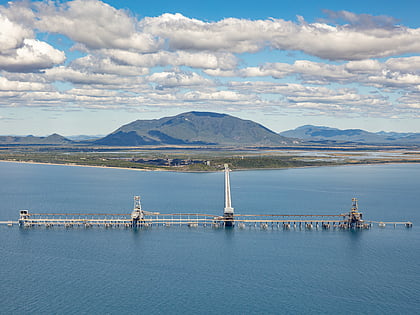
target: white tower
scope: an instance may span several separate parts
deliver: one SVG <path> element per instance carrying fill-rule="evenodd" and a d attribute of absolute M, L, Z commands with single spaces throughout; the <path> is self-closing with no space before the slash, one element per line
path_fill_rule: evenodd
<path fill-rule="evenodd" d="M 140 219 L 140 221 L 144 219 L 144 215 L 143 211 L 141 207 L 140 198 L 140 196 L 135 196 L 134 199 L 134 208 L 131 214 L 131 218 L 133 222 L 133 224 L 136 224 Z"/>
<path fill-rule="evenodd" d="M 234 212 L 234 210 L 231 205 L 231 199 L 230 184 L 230 180 L 229 173 L 230 171 L 228 167 L 228 164 L 224 164 L 225 170 L 225 203 L 224 214 L 233 214 Z"/>
<path fill-rule="evenodd" d="M 233 226 L 234 222 L 233 220 L 234 212 L 234 208 L 232 207 L 231 200 L 230 181 L 228 164 L 224 164 L 225 170 L 225 203 L 224 214 L 225 226 Z"/>

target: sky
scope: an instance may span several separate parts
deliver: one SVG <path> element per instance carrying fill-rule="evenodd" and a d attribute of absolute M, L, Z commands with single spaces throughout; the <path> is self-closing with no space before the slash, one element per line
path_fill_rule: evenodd
<path fill-rule="evenodd" d="M 345 129 L 355 128 L 373 131 L 420 132 L 420 1 L 405 0 L 395 1 L 359 0 L 347 1 L 311 0 L 209 1 L 116 1 L 81 0 L 67 1 L 0 1 L 0 135 L 45 135 L 56 133 L 66 136 L 77 135 L 106 135 L 124 124 L 139 119 L 156 119 L 189 111 L 209 111 L 229 114 L 240 118 L 254 120 L 277 132 L 308 124 Z"/>

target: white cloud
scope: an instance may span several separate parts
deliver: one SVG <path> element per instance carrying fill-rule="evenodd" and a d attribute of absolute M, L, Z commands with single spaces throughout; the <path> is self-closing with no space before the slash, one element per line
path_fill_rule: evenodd
<path fill-rule="evenodd" d="M 380 63 L 380 62 L 376 60 L 368 59 L 369 60 L 351 61 L 345 64 L 344 69 L 352 73 L 366 74 L 377 73 L 383 70 L 384 69 L 384 65 Z"/>
<path fill-rule="evenodd" d="M 174 14 L 167 13 L 157 17 L 146 17 L 138 23 L 145 32 L 167 39 L 171 48 L 177 50 L 195 50 L 218 51 L 226 51 L 238 53 L 249 52 L 256 52 L 264 47 L 264 42 L 263 35 L 259 27 L 255 27 L 257 23 L 266 23 L 263 21 L 255 21 L 243 20 L 231 18 L 222 20 L 218 22 L 204 22 L 200 20 L 188 18 L 178 13 Z"/>
<path fill-rule="evenodd" d="M 0 55 L 8 54 L 11 49 L 12 51 L 21 47 L 24 45 L 24 39 L 33 36 L 33 31 L 23 26 L 16 23 L 11 22 L 8 18 L 0 13 Z"/>
<path fill-rule="evenodd" d="M 396 25 L 394 18 L 341 11 L 337 12 L 327 11 L 328 19 L 309 24 L 300 16 L 297 22 L 274 19 L 262 19 L 256 20 L 229 18 L 214 22 L 189 18 L 179 14 L 167 14 L 139 19 L 126 10 L 119 10 L 98 0 L 75 0 L 71 1 L 16 1 L 0 8 L 0 104 L 7 106 L 58 106 L 84 108 L 137 108 L 143 106 L 215 106 L 256 108 L 267 106 L 278 109 L 290 108 L 332 115 L 343 114 L 390 116 L 412 113 L 418 110 L 420 85 L 420 56 L 398 57 L 402 54 L 418 54 L 420 50 L 420 30 Z M 274 50 L 297 51 L 337 62 L 298 60 L 290 63 L 280 62 L 264 63 L 264 56 Z M 65 53 L 37 38 L 47 38 L 51 32 L 65 36 L 50 36 L 48 40 L 53 43 L 66 37 L 71 40 L 72 50 L 81 51 L 87 55 L 64 64 Z M 262 81 L 236 82 L 251 77 Z M 256 53 L 251 57 L 247 56 L 241 61 L 241 53 Z M 363 85 L 368 92 L 361 93 L 355 88 Z M 384 62 L 374 58 L 396 56 Z M 64 82 L 64 92 L 60 86 L 57 81 Z"/>
<path fill-rule="evenodd" d="M 355 83 L 367 86 L 372 86 L 381 89 L 398 89 L 409 90 L 416 89 L 420 83 L 420 57 L 414 56 L 415 57 L 395 58 L 391 58 L 384 62 L 380 62 L 372 59 L 356 61 L 352 61 L 341 64 L 330 64 L 305 60 L 297 60 L 293 64 L 279 63 L 268 63 L 258 67 L 250 67 L 232 70 L 210 69 L 204 70 L 205 73 L 212 76 L 227 77 L 263 77 L 284 78 L 288 76 L 296 76 L 306 84 L 321 84 L 325 85 L 334 83 L 345 84 L 353 84 Z"/>
<path fill-rule="evenodd" d="M 34 35 L 32 31 L 19 24 L 13 22 L 0 13 L 0 69 L 15 72 L 28 72 L 51 67 L 57 64 L 64 62 L 65 58 L 64 52 L 58 50 L 46 43 L 32 38 Z"/>
<path fill-rule="evenodd" d="M 59 4 L 54 2 L 38 2 L 34 4 L 37 12 L 37 18 L 34 22 L 35 27 L 45 32 L 64 34 L 76 42 L 81 43 L 92 49 L 108 48 L 125 49 L 133 49 L 137 51 L 146 52 L 156 51 L 161 45 L 161 41 L 157 39 L 152 35 L 139 31 L 136 26 L 136 19 L 130 16 L 128 12 L 123 10 L 118 10 L 107 4 L 96 0 L 75 0 Z"/>
<path fill-rule="evenodd" d="M 139 22 L 140 27 L 147 33 L 166 39 L 171 49 L 185 50 L 227 51 L 237 53 L 250 52 L 254 53 L 266 47 L 282 50 L 291 50 L 302 51 L 308 54 L 331 60 L 357 60 L 389 56 L 420 51 L 420 29 L 412 29 L 400 26 L 382 28 L 378 26 L 374 28 L 359 28 L 351 25 L 335 26 L 324 23 L 306 23 L 301 19 L 300 24 L 280 19 L 252 20 L 229 18 L 216 22 L 204 22 L 200 20 L 188 18 L 180 14 L 167 14 L 156 17 L 147 17 Z"/>
<path fill-rule="evenodd" d="M 306 86 L 299 84 L 278 84 L 270 82 L 258 81 L 249 81 L 245 82 L 233 82 L 229 85 L 232 90 L 245 93 L 251 91 L 257 94 L 279 94 L 284 100 L 280 99 L 276 102 L 271 100 L 271 104 L 276 104 L 285 107 L 307 109 L 317 111 L 321 111 L 325 114 L 334 114 L 339 112 L 343 114 L 353 115 L 354 114 L 360 115 L 364 114 L 369 115 L 387 115 L 391 110 L 391 104 L 387 99 L 379 95 L 367 95 L 359 94 L 356 90 L 347 88 L 337 89 L 332 89 L 325 87 L 320 87 Z"/>
<path fill-rule="evenodd" d="M 406 94 L 402 96 L 398 99 L 398 108 L 399 108 L 405 111 L 409 111 L 413 118 L 420 118 L 420 87 L 417 92 Z"/>
<path fill-rule="evenodd" d="M 11 3 L 8 8 L 1 8 L 2 13 L 11 20 L 45 32 L 63 34 L 77 43 L 85 45 L 89 49 L 119 49 L 140 52 L 156 52 L 161 49 L 192 51 L 245 53 L 254 53 L 268 47 L 273 49 L 301 51 L 322 58 L 332 60 L 360 60 L 412 53 L 418 53 L 420 49 L 420 29 L 414 29 L 395 24 L 395 19 L 384 16 L 374 16 L 343 11 L 338 12 L 328 11 L 330 19 L 343 19 L 351 22 L 344 25 L 333 25 L 327 20 L 314 23 L 307 23 L 300 17 L 298 22 L 275 19 L 256 20 L 229 18 L 214 22 L 207 22 L 186 17 L 178 13 L 174 14 L 167 13 L 157 17 L 146 17 L 140 20 L 131 15 L 128 11 L 120 10 L 98 0 L 75 0 L 62 3 L 52 2 L 33 2 Z"/>
<path fill-rule="evenodd" d="M 76 84 L 108 85 L 112 88 L 119 88 L 122 86 L 129 84 L 141 83 L 144 81 L 139 77 L 133 77 L 135 78 L 117 76 L 117 75 L 108 74 L 92 73 L 84 72 L 69 68 L 67 67 L 62 66 L 49 69 L 45 70 L 45 76 L 51 81 L 57 81 L 70 82 Z"/>
<path fill-rule="evenodd" d="M 242 102 L 246 101 L 247 102 L 258 97 L 251 97 L 248 95 L 239 93 L 234 91 L 230 91 L 222 90 L 223 91 L 207 92 L 193 91 L 185 93 L 182 98 L 187 101 L 200 101 L 233 102 Z"/>
<path fill-rule="evenodd" d="M 343 65 L 336 65 L 309 61 L 307 60 L 296 60 L 293 64 L 281 63 L 267 63 L 259 67 L 249 67 L 235 70 L 225 71 L 219 69 L 213 70 L 203 70 L 206 74 L 215 76 L 234 77 L 236 76 L 241 77 L 272 77 L 277 79 L 292 75 L 296 75 L 306 81 L 316 82 L 319 84 L 325 84 L 333 82 L 343 82 L 355 78 L 356 75 L 347 70 Z"/>
<path fill-rule="evenodd" d="M 138 20 L 127 11 L 117 9 L 98 0 L 75 0 L 62 3 L 52 2 L 33 2 L 11 3 L 8 8 L 0 10 L 10 19 L 45 32 L 62 34 L 90 49 L 119 49 L 145 53 L 156 52 L 161 49 L 193 51 L 243 53 L 254 53 L 268 47 L 273 49 L 302 51 L 308 54 L 331 60 L 359 60 L 411 53 L 418 53 L 420 49 L 420 29 L 414 29 L 395 24 L 395 19 L 384 16 L 377 17 L 365 14 L 357 14 L 345 11 L 336 12 L 328 11 L 330 18 L 351 21 L 345 25 L 333 25 L 324 21 L 313 23 L 307 23 L 300 17 L 298 22 L 275 19 L 256 20 L 228 18 L 215 22 L 207 22 L 186 17 L 178 13 L 174 14 L 167 13 L 157 17 L 148 17 Z M 215 69 L 214 65 L 207 68 Z"/>
<path fill-rule="evenodd" d="M 44 90 L 49 88 L 48 86 L 42 83 L 34 82 L 33 82 L 11 81 L 4 77 L 0 77 L 0 91 L 35 91 Z"/>
<path fill-rule="evenodd" d="M 157 84 L 159 88 L 187 87 L 206 86 L 206 87 L 214 85 L 212 81 L 201 76 L 194 72 L 158 72 L 149 76 L 147 79 L 149 82 L 153 82 Z"/>
<path fill-rule="evenodd" d="M 382 75 L 372 76 L 368 77 L 364 83 L 380 88 L 390 88 L 411 89 L 416 88 L 420 86 L 420 75 L 418 75 L 407 73 L 402 73 L 386 71 Z"/>
<path fill-rule="evenodd" d="M 185 66 L 194 68 L 213 69 L 221 68 L 222 69 L 233 69 L 237 64 L 237 60 L 235 56 L 229 53 L 197 52 L 192 52 L 178 51 L 174 52 L 164 51 L 160 51 L 155 53 L 145 54 L 141 54 L 125 50 L 106 49 L 108 50 L 101 50 L 101 53 L 111 58 L 118 63 L 143 67 L 147 67 L 166 66 L 170 65 L 175 66 Z"/>
<path fill-rule="evenodd" d="M 348 79 L 354 77 L 354 75 L 346 71 L 342 66 L 315 62 L 304 60 L 297 60 L 293 65 L 290 70 L 294 73 L 299 74 L 304 80 L 307 79 L 312 80 L 310 79 L 321 80 L 331 82 L 337 82 Z M 280 64 L 280 70 L 283 70 L 284 66 Z M 274 68 L 277 68 L 279 65 L 274 64 Z"/>
<path fill-rule="evenodd" d="M 397 71 L 403 73 L 415 73 L 420 74 L 420 56 L 413 56 L 411 57 L 395 58 L 391 58 L 386 61 L 385 64 L 387 68 L 388 69 L 392 71 Z"/>
<path fill-rule="evenodd" d="M 90 55 L 84 57 L 76 59 L 71 62 L 70 67 L 81 72 L 105 74 L 112 74 L 124 76 L 134 76 L 145 75 L 149 73 L 149 67 L 141 67 L 119 64 L 114 62 L 111 58 L 107 57 L 103 57 Z"/>
<path fill-rule="evenodd" d="M 83 87 L 79 88 L 74 88 L 67 91 L 66 90 L 66 94 L 77 96 L 88 97 L 100 98 L 113 97 L 117 96 L 121 93 L 120 92 L 112 90 L 98 89 L 94 89 L 87 87 Z"/>
<path fill-rule="evenodd" d="M 53 67 L 54 65 L 63 63 L 65 60 L 65 54 L 46 43 L 33 39 L 24 39 L 22 47 L 16 49 L 14 53 L 6 55 L 0 55 L 0 69 L 13 72 L 26 72 Z"/>
<path fill-rule="evenodd" d="M 287 64 L 281 64 L 285 68 L 281 69 L 280 63 L 275 67 L 272 66 L 275 64 L 267 64 L 257 67 L 249 67 L 237 69 L 230 70 L 216 69 L 206 69 L 202 71 L 210 76 L 219 77 L 241 77 L 245 78 L 250 77 L 266 77 L 281 78 L 291 74 L 292 73 L 292 69 L 291 65 Z"/>

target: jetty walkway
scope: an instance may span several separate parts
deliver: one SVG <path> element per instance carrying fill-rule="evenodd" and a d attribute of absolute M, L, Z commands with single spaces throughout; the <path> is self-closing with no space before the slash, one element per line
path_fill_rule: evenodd
<path fill-rule="evenodd" d="M 193 213 L 178 213 L 162 214 L 158 212 L 143 211 L 139 196 L 134 196 L 134 208 L 131 214 L 80 213 L 32 213 L 28 210 L 19 210 L 19 220 L 0 221 L 0 225 L 12 226 L 17 225 L 24 228 L 37 227 L 63 227 L 67 228 L 78 227 L 90 228 L 95 227 L 113 228 L 117 227 L 134 228 L 143 228 L 157 226 L 186 226 L 191 227 L 208 226 L 216 228 L 223 227 L 253 228 L 270 229 L 316 229 L 368 229 L 377 224 L 380 227 L 402 225 L 410 229 L 413 225 L 411 221 L 399 222 L 365 221 L 362 214 L 358 209 L 358 202 L 356 198 L 352 198 L 352 208 L 348 213 L 340 214 L 258 214 L 235 214 L 231 199 L 229 168 L 225 164 L 225 206 L 223 215 L 217 216 L 209 214 Z"/>

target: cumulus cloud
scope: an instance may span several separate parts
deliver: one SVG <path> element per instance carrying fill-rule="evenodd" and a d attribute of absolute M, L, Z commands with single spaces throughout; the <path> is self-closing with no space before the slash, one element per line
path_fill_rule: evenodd
<path fill-rule="evenodd" d="M 334 83 L 345 84 L 352 84 L 356 83 L 367 86 L 371 86 L 382 89 L 389 89 L 387 88 L 410 90 L 415 89 L 419 86 L 420 78 L 420 57 L 414 56 L 412 57 L 391 58 L 383 62 L 370 59 L 366 60 L 352 61 L 340 64 L 332 64 L 302 60 L 297 60 L 293 64 L 281 63 L 266 63 L 259 67 L 249 67 L 231 70 L 211 69 L 203 70 L 206 74 L 217 77 L 240 77 L 244 78 L 255 77 L 272 77 L 278 79 L 290 76 L 294 76 L 298 78 L 303 82 L 307 84 L 326 85 Z"/>
<path fill-rule="evenodd" d="M 348 113 L 352 114 L 393 115 L 397 112 L 413 113 L 418 108 L 420 89 L 420 56 L 401 57 L 402 54 L 418 54 L 420 50 L 420 30 L 399 25 L 392 17 L 353 13 L 346 11 L 325 11 L 328 17 L 309 24 L 300 16 L 296 22 L 273 18 L 256 20 L 228 18 L 217 21 L 205 21 L 186 17 L 180 14 L 165 14 L 155 17 L 138 18 L 126 10 L 119 10 L 99 0 L 76 0 L 72 1 L 13 1 L 0 8 L 0 104 L 11 106 L 64 106 L 98 108 L 153 106 L 201 106 L 205 104 L 224 106 L 294 108 L 326 114 Z M 289 62 L 266 62 L 259 57 L 276 50 L 299 51 L 328 61 L 296 60 Z M 71 49 L 84 53 L 82 57 L 65 62 L 66 54 L 51 45 L 62 38 Z M 66 83 L 66 90 L 55 88 L 57 81 Z M 363 95 L 354 87 L 367 86 Z M 248 77 L 254 81 L 243 82 Z M 256 54 L 250 59 L 248 53 Z M 56 37 L 47 34 L 65 35 Z M 384 61 L 380 57 L 391 57 Z"/>
<path fill-rule="evenodd" d="M 281 103 L 283 107 L 309 109 L 315 111 L 321 111 L 326 114 L 330 114 L 338 112 L 346 113 L 350 115 L 372 114 L 383 115 L 382 111 L 390 107 L 391 103 L 384 97 L 379 95 L 364 95 L 360 94 L 354 89 L 343 88 L 339 89 L 332 89 L 325 87 L 319 87 L 307 86 L 299 84 L 278 84 L 270 82 L 258 81 L 248 81 L 244 82 L 233 82 L 229 85 L 232 90 L 244 93 L 251 91 L 258 94 L 272 94 L 282 96 L 283 102 L 279 100 L 277 104 Z"/>
<path fill-rule="evenodd" d="M 420 86 L 420 76 L 412 74 L 403 74 L 396 72 L 387 72 L 382 75 L 375 76 L 371 76 L 367 78 L 365 83 L 374 86 L 381 88 L 399 88 L 406 89 L 415 88 Z"/>
<path fill-rule="evenodd" d="M 384 66 L 380 62 L 376 60 L 368 59 L 369 60 L 351 61 L 345 64 L 344 69 L 349 72 L 351 73 L 368 74 L 372 73 L 376 73 L 383 70 Z"/>
<path fill-rule="evenodd" d="M 410 111 L 410 113 L 413 117 L 414 118 L 420 118 L 420 111 L 419 113 L 420 107 L 420 89 L 417 90 L 419 91 L 412 93 L 406 94 L 398 98 L 398 103 L 397 107 L 402 109 L 405 110 Z"/>
<path fill-rule="evenodd" d="M 146 52 L 156 51 L 161 45 L 161 41 L 150 34 L 139 31 L 136 26 L 136 19 L 123 10 L 118 10 L 107 4 L 96 0 L 76 0 L 62 3 L 48 2 L 38 2 L 34 4 L 37 12 L 37 18 L 34 22 L 35 27 L 44 32 L 57 33 L 65 35 L 76 42 L 81 43 L 92 49 L 108 48 L 125 49 L 133 49 L 137 51 Z"/>
<path fill-rule="evenodd" d="M 411 29 L 400 26 L 382 28 L 375 23 L 376 27 L 364 28 L 354 27 L 353 25 L 335 26 L 324 23 L 307 23 L 300 19 L 300 23 L 278 19 L 252 20 L 229 18 L 216 22 L 204 22 L 200 20 L 188 18 L 180 14 L 164 14 L 157 17 L 147 17 L 139 22 L 140 27 L 145 32 L 165 39 L 171 49 L 180 50 L 192 50 L 225 51 L 237 53 L 256 52 L 266 47 L 282 50 L 291 50 L 302 51 L 308 54 L 331 60 L 355 60 L 382 57 L 420 51 L 420 29 Z M 363 21 L 363 16 L 358 18 Z M 356 19 L 357 15 L 352 18 Z"/>
<path fill-rule="evenodd" d="M 211 80 L 204 78 L 196 73 L 192 72 L 161 72 L 152 74 L 148 77 L 148 81 L 158 84 L 158 88 L 166 88 L 181 87 L 204 86 L 211 86 L 215 84 Z"/>
<path fill-rule="evenodd" d="M 21 25 L 11 21 L 5 16 L 0 13 L 0 69 L 13 72 L 28 72 L 51 67 L 57 64 L 64 62 L 65 58 L 65 53 L 54 48 L 50 45 L 44 42 L 32 38 L 34 35 L 32 31 Z"/>
<path fill-rule="evenodd" d="M 12 81 L 4 77 L 0 77 L 0 91 L 35 91 L 44 90 L 49 88 L 48 86 L 42 83 L 34 82 Z"/>
<path fill-rule="evenodd" d="M 143 67 L 170 66 L 185 66 L 194 68 L 213 69 L 231 69 L 237 66 L 237 58 L 233 55 L 229 53 L 196 52 L 177 51 L 175 52 L 165 51 L 161 51 L 154 53 L 144 54 L 123 50 L 108 49 L 106 50 L 101 50 L 102 54 L 109 57 L 116 62 L 121 64 L 138 66 Z"/>
<path fill-rule="evenodd" d="M 68 67 L 61 66 L 50 69 L 45 70 L 45 76 L 51 81 L 57 81 L 70 82 L 76 84 L 84 84 L 103 85 L 107 85 L 116 88 L 129 84 L 142 83 L 143 81 L 142 79 L 137 77 L 133 78 L 117 76 L 118 75 L 95 73 L 89 73 L 76 70 Z"/>
<path fill-rule="evenodd" d="M 183 95 L 183 99 L 186 101 L 200 101 L 233 102 L 242 102 L 246 101 L 246 102 L 250 101 L 249 95 L 243 94 L 233 91 L 222 90 L 222 91 L 209 92 L 205 92 L 195 91 L 188 92 Z M 253 98 L 255 99 L 258 97 L 254 96 Z"/>
<path fill-rule="evenodd" d="M 14 50 L 19 48 L 23 46 L 25 38 L 32 37 L 33 33 L 31 30 L 11 21 L 5 16 L 0 13 L 0 54 L 7 54 L 10 50 Z"/>
<path fill-rule="evenodd" d="M 323 84 L 343 82 L 355 78 L 355 74 L 348 70 L 342 65 L 329 64 L 304 60 L 296 60 L 293 64 L 283 63 L 267 63 L 259 67 L 248 67 L 240 69 L 224 71 L 220 69 L 211 70 L 203 70 L 206 74 L 214 76 L 231 77 L 272 77 L 278 79 L 286 77 L 286 76 L 295 75 L 307 82 L 318 84 Z"/>
<path fill-rule="evenodd" d="M 403 73 L 415 73 L 420 74 L 420 56 L 414 56 L 410 57 L 396 58 L 391 58 L 389 59 L 385 62 L 386 68 L 392 71 L 397 71 Z"/>
<path fill-rule="evenodd" d="M 57 50 L 47 43 L 33 39 L 25 39 L 22 46 L 14 51 L 13 53 L 7 54 L 0 54 L 0 69 L 12 72 L 29 72 L 52 67 L 57 64 L 62 64 L 65 60 L 65 56 L 64 52 Z"/>
<path fill-rule="evenodd" d="M 244 53 L 254 53 L 268 47 L 272 49 L 301 51 L 311 55 L 331 60 L 358 60 L 383 57 L 408 53 L 416 53 L 420 51 L 420 29 L 414 29 L 395 24 L 397 20 L 386 16 L 374 16 L 366 14 L 357 14 L 346 11 L 326 11 L 328 18 L 315 23 L 307 23 L 301 16 L 297 22 L 271 18 L 255 20 L 232 18 L 228 18 L 213 22 L 205 22 L 201 20 L 186 17 L 178 13 L 174 14 L 166 13 L 156 17 L 148 17 L 138 20 L 127 11 L 116 9 L 109 5 L 97 0 L 76 0 L 62 3 L 50 2 L 36 2 L 32 4 L 24 3 L 19 5 L 11 4 L 8 10 L 2 10 L 11 20 L 24 22 L 30 26 L 46 32 L 63 34 L 90 49 L 120 49 L 141 52 L 156 52 L 161 49 L 193 51 Z M 343 25 L 330 23 L 341 19 L 348 23 Z"/>
<path fill-rule="evenodd" d="M 224 70 L 219 68 L 215 69 L 206 69 L 202 71 L 210 76 L 219 77 L 240 77 L 244 78 L 251 77 L 265 77 L 282 78 L 292 73 L 292 66 L 288 64 L 283 63 L 283 70 L 279 63 L 275 68 L 271 66 L 275 64 L 267 64 L 257 67 L 249 67 L 237 69 L 229 70 Z"/>
<path fill-rule="evenodd" d="M 218 22 L 204 22 L 200 20 L 188 18 L 179 13 L 175 14 L 166 13 L 158 17 L 146 17 L 138 23 L 145 32 L 156 35 L 167 40 L 170 48 L 177 50 L 197 50 L 220 51 L 228 51 L 237 53 L 250 52 L 255 52 L 264 47 L 264 39 L 260 27 L 255 27 L 257 23 L 264 24 L 264 21 L 257 21 L 243 20 L 231 18 L 222 20 Z"/>
<path fill-rule="evenodd" d="M 121 64 L 114 62 L 111 58 L 94 55 L 87 55 L 87 56 L 73 60 L 69 67 L 82 72 L 92 73 L 107 74 L 112 74 L 124 76 L 132 76 L 145 75 L 149 73 L 149 67 L 141 67 Z"/>

